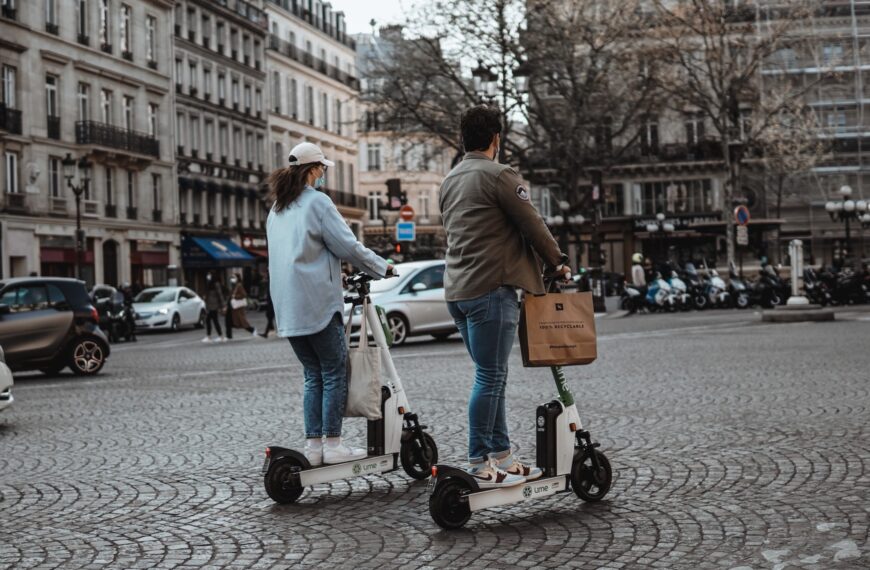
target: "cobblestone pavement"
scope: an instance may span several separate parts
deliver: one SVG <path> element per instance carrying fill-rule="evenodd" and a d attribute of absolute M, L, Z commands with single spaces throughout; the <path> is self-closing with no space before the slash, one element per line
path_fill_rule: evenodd
<path fill-rule="evenodd" d="M 572 494 L 474 514 L 466 529 L 444 532 L 429 519 L 425 482 L 412 482 L 401 471 L 307 489 L 297 505 L 276 506 L 265 495 L 259 470 L 266 444 L 300 445 L 302 431 L 300 370 L 286 342 L 254 340 L 243 333 L 230 345 L 202 345 L 199 331 L 144 336 L 140 343 L 117 346 L 103 374 L 91 380 L 23 374 L 16 379 L 14 406 L 0 416 L 0 567 L 20 568 L 319 567 L 505 567 L 817 569 L 869 567 L 870 449 L 870 312 L 842 312 L 835 323 L 772 325 L 746 311 L 638 317 L 600 321 L 599 361 L 569 371 L 584 421 L 614 465 L 616 481 L 605 502 L 585 505 Z M 459 340 L 417 342 L 393 350 L 411 400 L 438 442 L 442 458 L 460 459 L 465 453 L 465 408 L 472 368 Z M 555 393 L 546 369 L 523 369 L 515 348 L 508 399 L 511 431 L 521 454 L 534 458 L 534 408 Z M 346 434 L 360 442 L 364 428 L 362 420 L 348 420 Z"/>

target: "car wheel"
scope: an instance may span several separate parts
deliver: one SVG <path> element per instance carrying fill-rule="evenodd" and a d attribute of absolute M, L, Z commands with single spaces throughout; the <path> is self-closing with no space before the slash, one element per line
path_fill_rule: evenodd
<path fill-rule="evenodd" d="M 69 367 L 76 375 L 95 375 L 100 371 L 105 363 L 106 355 L 107 350 L 100 341 L 92 337 L 81 337 L 74 342 L 70 350 Z"/>
<path fill-rule="evenodd" d="M 391 313 L 387 315 L 387 321 L 392 337 L 394 346 L 403 344 L 407 338 L 409 330 L 407 319 L 402 315 L 398 313 Z"/>
<path fill-rule="evenodd" d="M 177 313 L 175 314 L 174 314 L 171 321 L 170 330 L 173 332 L 177 332 L 179 329 L 181 322 L 180 317 Z"/>
<path fill-rule="evenodd" d="M 207 317 L 206 312 L 205 310 L 201 310 L 199 316 L 198 320 L 195 325 L 195 328 L 200 329 L 204 328 L 205 326 L 205 322 Z"/>

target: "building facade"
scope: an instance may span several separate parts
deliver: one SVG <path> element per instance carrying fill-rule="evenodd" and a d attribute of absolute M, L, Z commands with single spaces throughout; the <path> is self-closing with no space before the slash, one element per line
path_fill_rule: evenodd
<path fill-rule="evenodd" d="M 359 141 L 360 167 L 360 189 L 367 202 L 365 229 L 366 242 L 380 254 L 397 260 L 441 258 L 447 248 L 438 202 L 438 190 L 443 179 L 449 171 L 454 152 L 448 149 L 434 137 L 423 132 L 394 130 L 382 121 L 376 107 L 366 103 L 363 95 L 361 130 Z M 357 34 L 356 38 L 363 91 L 378 88 L 377 82 L 367 76 L 367 71 L 404 43 L 401 26 L 383 26 L 377 34 Z M 397 244 L 395 226 L 398 219 L 398 212 L 394 204 L 389 203 L 388 180 L 398 180 L 405 202 L 415 210 L 416 240 L 412 243 Z"/>
<path fill-rule="evenodd" d="M 0 145 L 2 180 L 0 239 L 0 269 L 3 277 L 29 275 L 74 276 L 77 256 L 75 242 L 76 212 L 74 195 L 63 175 L 62 160 L 68 155 L 75 159 L 87 158 L 91 166 L 81 173 L 90 180 L 81 196 L 81 221 L 84 232 L 81 277 L 89 284 L 100 282 L 116 285 L 124 281 L 146 284 L 166 282 L 168 266 L 179 264 L 178 205 L 174 191 L 171 73 L 172 45 L 164 41 L 172 22 L 172 0 L 95 0 L 20 2 L 5 0 L 0 15 L 0 72 L 2 76 L 2 98 L 0 102 Z"/>
<path fill-rule="evenodd" d="M 356 69 L 356 41 L 347 35 L 343 12 L 333 10 L 331 4 L 317 0 L 267 0 L 266 5 L 270 25 L 267 49 L 269 121 L 269 152 L 271 169 L 287 166 L 290 149 L 300 142 L 307 141 L 317 144 L 336 165 L 327 172 L 325 193 L 330 196 L 357 236 L 361 237 L 366 211 L 365 198 L 359 195 L 359 157 L 357 145 L 358 127 L 359 82 Z"/>
<path fill-rule="evenodd" d="M 205 273 L 210 270 L 224 268 L 244 272 L 247 280 L 265 264 L 265 223 L 267 212 L 264 201 L 263 184 L 267 175 L 267 117 L 265 87 L 267 17 L 261 0 L 177 0 L 174 7 L 173 66 L 175 105 L 173 116 L 178 177 L 177 181 L 183 264 L 185 281 L 195 287 L 202 285 Z M 230 259 L 222 259 L 211 254 L 229 249 L 238 255 Z M 236 251 L 240 246 L 248 252 Z"/>

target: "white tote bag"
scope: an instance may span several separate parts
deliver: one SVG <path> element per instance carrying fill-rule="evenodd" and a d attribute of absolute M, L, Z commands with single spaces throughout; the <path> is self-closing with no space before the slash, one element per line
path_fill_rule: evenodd
<path fill-rule="evenodd" d="M 364 417 L 370 420 L 377 420 L 382 417 L 381 404 L 382 349 L 378 346 L 369 346 L 367 335 L 367 312 L 368 304 L 364 301 L 362 308 L 360 335 L 358 346 L 350 347 L 350 334 L 352 323 L 352 315 L 346 325 L 346 339 L 348 343 L 348 387 L 346 405 L 344 417 Z"/>

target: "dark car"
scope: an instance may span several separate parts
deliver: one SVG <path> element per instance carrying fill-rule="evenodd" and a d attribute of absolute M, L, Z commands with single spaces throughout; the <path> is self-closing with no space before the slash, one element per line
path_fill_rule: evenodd
<path fill-rule="evenodd" d="M 99 324 L 99 316 L 82 281 L 63 278 L 34 278 L 16 278 L 0 281 L 0 344 L 5 352 L 7 365 L 14 371 L 38 369 L 48 374 L 56 373 L 68 366 L 77 375 L 93 375 L 100 371 L 109 355 L 109 343 Z"/>

